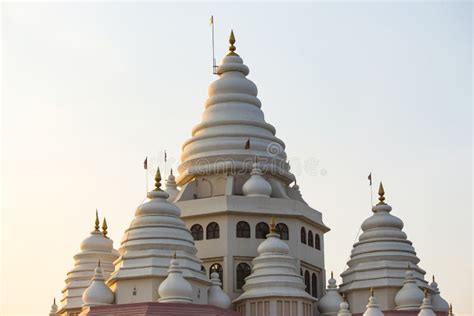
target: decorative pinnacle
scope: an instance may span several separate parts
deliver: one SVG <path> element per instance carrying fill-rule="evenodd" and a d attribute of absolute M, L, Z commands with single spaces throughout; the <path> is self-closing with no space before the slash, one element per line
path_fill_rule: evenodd
<path fill-rule="evenodd" d="M 331 271 L 331 278 L 333 278 L 333 271 Z"/>
<path fill-rule="evenodd" d="M 237 56 L 239 55 L 235 53 L 236 47 L 234 45 L 236 41 L 235 38 L 233 31 L 232 29 L 230 34 L 229 41 L 230 44 L 229 49 L 229 53 L 226 55 L 233 56 Z"/>
<path fill-rule="evenodd" d="M 428 298 L 428 290 L 425 288 L 423 292 L 424 292 L 424 297 L 427 298 Z"/>
<path fill-rule="evenodd" d="M 100 258 L 98 261 L 98 267 L 102 266 L 101 265 Z"/>
<path fill-rule="evenodd" d="M 106 218 L 104 217 L 102 225 L 102 232 L 103 236 L 107 238 L 107 230 L 108 226 L 107 225 Z"/>
<path fill-rule="evenodd" d="M 450 303 L 449 306 L 448 311 L 448 315 L 453 315 L 453 310 L 452 303 Z"/>
<path fill-rule="evenodd" d="M 173 169 L 171 167 L 170 171 L 170 175 L 173 175 Z"/>
<path fill-rule="evenodd" d="M 374 297 L 374 289 L 372 288 L 370 288 L 370 296 L 373 297 Z"/>
<path fill-rule="evenodd" d="M 173 254 L 173 259 L 176 259 L 176 250 Z"/>
<path fill-rule="evenodd" d="M 98 211 L 96 208 L 96 212 L 95 227 L 95 231 L 99 231 L 100 224 L 98 215 Z"/>
<path fill-rule="evenodd" d="M 385 193 L 382 182 L 380 182 L 378 193 L 379 195 L 379 203 L 376 204 L 379 205 L 385 205 L 386 203 L 384 202 L 385 198 L 384 195 Z"/>
<path fill-rule="evenodd" d="M 346 293 L 342 293 L 342 297 L 344 302 L 348 302 L 347 301 Z"/>
<path fill-rule="evenodd" d="M 271 233 L 275 233 L 276 231 L 276 227 L 273 215 L 270 220 L 270 229 Z"/>
<path fill-rule="evenodd" d="M 432 282 L 435 282 L 435 275 L 432 275 Z"/>
<path fill-rule="evenodd" d="M 155 177 L 155 187 L 154 191 L 162 191 L 161 186 L 161 175 L 159 167 L 157 167 L 157 169 Z"/>

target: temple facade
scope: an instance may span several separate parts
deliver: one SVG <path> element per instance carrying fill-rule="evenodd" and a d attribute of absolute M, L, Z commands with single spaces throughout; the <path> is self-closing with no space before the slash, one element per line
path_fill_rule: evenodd
<path fill-rule="evenodd" d="M 378 204 L 373 207 L 372 214 L 361 226 L 363 232 L 353 247 L 347 270 L 341 272 L 343 283 L 338 286 L 331 272 L 327 289 L 324 256 L 325 235 L 330 229 L 323 221 L 322 213 L 305 202 L 288 163 L 284 142 L 276 136 L 276 128 L 265 120 L 256 85 L 248 79 L 249 69 L 237 53 L 234 35 L 231 31 L 229 50 L 216 70 L 218 77 L 210 86 L 201 121 L 192 129 L 191 137 L 184 142 L 176 177 L 171 170 L 163 186 L 160 170 L 156 172 L 154 189 L 148 193 L 143 203 L 137 208 L 117 250 L 108 236 L 105 219 L 100 231 L 98 215 L 93 232 L 81 243 L 81 250 L 74 258 L 74 267 L 67 275 L 60 305 L 52 304 L 50 315 L 76 316 L 81 315 L 149 315 L 155 314 L 178 315 L 275 315 L 328 316 L 360 314 L 369 315 L 408 315 L 453 314 L 435 282 L 428 284 L 412 243 L 404 232 L 402 220 L 391 214 L 392 207 L 385 202 L 385 191 L 380 183 Z"/>

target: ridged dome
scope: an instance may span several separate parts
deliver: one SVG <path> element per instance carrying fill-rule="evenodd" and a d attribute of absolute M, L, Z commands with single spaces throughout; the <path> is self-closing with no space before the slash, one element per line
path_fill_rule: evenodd
<path fill-rule="evenodd" d="M 417 284 L 413 273 L 411 270 L 407 270 L 405 275 L 405 279 L 403 287 L 398 291 L 395 297 L 396 310 L 418 310 L 423 301 L 424 296 L 423 291 L 419 288 Z"/>
<path fill-rule="evenodd" d="M 337 289 L 336 281 L 333 277 L 333 275 L 331 272 L 331 277 L 328 281 L 328 285 L 326 293 L 319 301 L 318 306 L 319 312 L 320 310 L 321 315 L 335 315 L 338 313 L 341 304 L 343 300 Z"/>
<path fill-rule="evenodd" d="M 167 201 L 169 195 L 161 189 L 161 176 L 158 168 L 155 180 L 155 189 L 147 194 L 149 200 L 138 207 L 133 220 L 123 236 L 120 251 L 120 256 L 116 263 L 116 269 L 108 282 L 109 286 L 121 280 L 129 280 L 135 278 L 154 278 L 158 280 L 167 276 L 170 260 L 176 253 L 184 276 L 199 280 L 204 284 L 210 283 L 201 272 L 201 261 L 196 256 L 197 251 L 191 234 L 184 222 L 180 217 L 181 211 L 176 205 Z M 145 261 L 148 266 L 143 266 Z"/>
<path fill-rule="evenodd" d="M 269 182 L 262 176 L 263 174 L 259 168 L 257 163 L 254 163 L 250 178 L 245 182 L 242 189 L 245 196 L 252 196 L 269 197 L 271 196 L 272 188 Z"/>
<path fill-rule="evenodd" d="M 179 262 L 175 259 L 171 260 L 167 278 L 160 284 L 158 292 L 160 297 L 158 301 L 161 303 L 191 303 L 192 301 L 193 292 L 192 288 L 190 284 L 187 280 L 183 278 L 181 270 L 179 266 Z"/>
<path fill-rule="evenodd" d="M 380 307 L 375 298 L 372 289 L 371 291 L 371 295 L 370 295 L 368 303 L 366 307 L 366 311 L 363 314 L 363 316 L 384 316 L 384 314 L 381 310 Z"/>
<path fill-rule="evenodd" d="M 241 57 L 234 53 L 225 56 L 217 70 L 219 78 L 210 85 L 208 91 L 209 96 L 205 103 L 205 110 L 202 116 L 202 121 L 192 129 L 192 137 L 182 145 L 181 165 L 177 168 L 180 173 L 177 181 L 180 186 L 190 181 L 196 175 L 230 171 L 229 168 L 235 171 L 251 171 L 251 162 L 256 155 L 263 159 L 262 168 L 265 172 L 269 169 L 275 175 L 287 183 L 293 182 L 294 177 L 289 171 L 289 166 L 286 160 L 285 144 L 275 136 L 275 128 L 266 122 L 261 107 L 261 103 L 257 96 L 258 90 L 255 84 L 245 77 L 249 74 L 249 68 L 244 64 Z M 251 144 L 250 148 L 243 148 L 248 139 Z"/>
<path fill-rule="evenodd" d="M 285 242 L 280 239 L 279 234 L 275 232 L 275 225 L 272 218 L 271 231 L 266 237 L 266 240 L 259 245 L 257 250 L 259 254 L 252 262 L 252 272 L 245 280 L 245 284 L 243 287 L 244 293 L 235 300 L 234 303 L 240 304 L 248 300 L 258 299 L 272 297 L 286 297 L 292 299 L 301 300 L 308 303 L 316 301 L 315 299 L 305 291 L 305 285 L 301 276 L 297 271 L 295 259 L 288 255 L 289 249 Z"/>
<path fill-rule="evenodd" d="M 103 275 L 102 270 L 99 262 L 99 266 L 96 267 L 92 281 L 88 288 L 84 292 L 82 296 L 83 304 L 85 307 L 89 306 L 108 305 L 114 303 L 114 294 L 110 288 L 105 284 L 105 279 Z"/>
<path fill-rule="evenodd" d="M 447 301 L 443 298 L 441 296 L 440 291 L 438 287 L 438 283 L 435 281 L 435 277 L 433 275 L 433 280 L 430 286 L 433 290 L 434 294 L 431 295 L 431 304 L 435 312 L 448 312 L 449 310 L 449 305 Z"/>
<path fill-rule="evenodd" d="M 228 295 L 222 290 L 221 286 L 222 284 L 219 278 L 219 274 L 215 272 L 214 272 L 212 273 L 211 274 L 211 280 L 212 284 L 209 289 L 208 294 L 208 304 L 216 306 L 225 309 L 229 309 L 231 306 L 231 301 Z"/>
<path fill-rule="evenodd" d="M 425 271 L 416 265 L 420 262 L 411 241 L 407 240 L 407 235 L 402 231 L 403 223 L 400 219 L 390 214 L 392 207 L 385 203 L 385 193 L 382 183 L 380 183 L 379 192 L 379 203 L 372 208 L 373 214 L 361 224 L 362 232 L 358 241 L 353 246 L 350 259 L 347 263 L 349 268 L 341 274 L 343 281 L 340 287 L 341 292 L 347 294 L 350 302 L 352 291 L 370 288 L 391 288 L 402 287 L 404 282 L 406 267 L 410 264 L 415 282 L 422 287 L 428 287 L 424 277 Z M 358 296 L 360 301 L 362 294 L 353 294 Z M 359 306 L 357 312 L 361 311 Z"/>

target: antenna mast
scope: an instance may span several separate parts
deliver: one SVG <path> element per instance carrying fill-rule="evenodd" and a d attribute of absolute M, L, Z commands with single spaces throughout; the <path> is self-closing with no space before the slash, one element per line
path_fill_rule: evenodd
<path fill-rule="evenodd" d="M 214 41 L 214 20 L 213 15 L 211 15 L 210 20 L 211 29 L 212 35 L 212 50 L 213 68 L 213 74 L 217 74 L 217 68 L 215 56 Z"/>

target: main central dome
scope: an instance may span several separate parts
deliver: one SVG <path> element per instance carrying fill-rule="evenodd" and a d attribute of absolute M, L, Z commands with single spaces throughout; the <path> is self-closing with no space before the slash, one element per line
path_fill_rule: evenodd
<path fill-rule="evenodd" d="M 208 98 L 205 103 L 205 110 L 202 116 L 202 121 L 192 129 L 192 137 L 183 144 L 181 159 L 181 164 L 178 168 L 180 175 L 176 182 L 181 186 L 190 181 L 196 175 L 241 171 L 250 171 L 257 155 L 259 159 L 259 166 L 287 183 L 293 182 L 294 177 L 289 171 L 289 166 L 286 160 L 285 146 L 284 142 L 275 136 L 276 131 L 274 127 L 265 121 L 261 107 L 261 103 L 257 96 L 258 91 L 256 85 L 246 77 L 249 73 L 249 68 L 244 64 L 242 59 L 235 51 L 235 40 L 231 32 L 229 53 L 224 57 L 221 64 L 217 69 L 218 79 L 211 84 L 208 89 Z"/>

